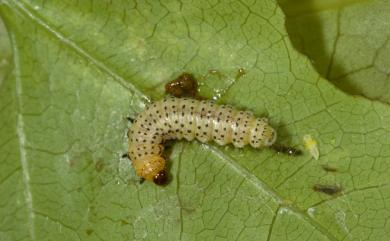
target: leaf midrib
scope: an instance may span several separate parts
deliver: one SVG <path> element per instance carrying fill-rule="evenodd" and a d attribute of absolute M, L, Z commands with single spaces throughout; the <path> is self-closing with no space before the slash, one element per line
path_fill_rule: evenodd
<path fill-rule="evenodd" d="M 19 155 L 23 180 L 23 184 L 25 189 L 25 200 L 27 208 L 28 216 L 28 227 L 29 233 L 31 240 L 35 241 L 35 227 L 34 223 L 35 215 L 33 207 L 33 199 L 30 184 L 30 177 L 27 158 L 26 149 L 26 138 L 24 128 L 23 112 L 22 87 L 21 73 L 20 66 L 20 62 L 18 53 L 18 49 L 16 46 L 16 42 L 14 34 L 12 31 L 9 32 L 13 54 L 14 65 L 15 79 L 15 96 L 17 104 L 16 105 L 17 111 L 16 132 L 18 141 L 19 151 Z"/>

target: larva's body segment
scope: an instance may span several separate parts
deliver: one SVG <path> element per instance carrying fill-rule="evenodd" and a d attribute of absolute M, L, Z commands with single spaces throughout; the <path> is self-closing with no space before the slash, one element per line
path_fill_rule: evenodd
<path fill-rule="evenodd" d="M 255 148 L 272 145 L 276 139 L 276 132 L 268 123 L 267 119 L 254 117 L 251 112 L 237 110 L 230 106 L 226 105 L 219 105 L 212 101 L 170 97 L 157 102 L 151 105 L 137 117 L 129 131 L 129 147 L 128 154 L 136 171 L 138 176 L 157 183 L 158 184 L 165 180 L 165 161 L 162 157 L 163 148 L 162 143 L 171 139 L 185 139 L 189 141 L 196 139 L 203 143 L 213 141 L 220 145 L 232 144 L 236 147 L 240 148 L 248 144 Z"/>

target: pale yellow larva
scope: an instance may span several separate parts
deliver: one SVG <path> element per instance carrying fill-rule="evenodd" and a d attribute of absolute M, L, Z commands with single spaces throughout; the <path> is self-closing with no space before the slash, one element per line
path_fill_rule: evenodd
<path fill-rule="evenodd" d="M 245 111 L 240 111 L 228 105 L 219 105 L 212 101 L 170 97 L 154 103 L 149 106 L 144 112 L 140 113 L 134 121 L 128 133 L 129 139 L 129 144 L 128 155 L 135 169 L 138 176 L 147 180 L 152 181 L 160 185 L 165 183 L 167 179 L 166 168 L 166 162 L 162 155 L 164 142 L 173 139 L 185 139 L 189 141 L 196 139 L 203 143 L 213 141 L 220 145 L 225 145 L 231 143 L 236 147 L 240 148 L 248 144 L 255 148 L 270 146 L 276 141 L 276 132 L 268 123 L 267 118 L 256 118 L 251 112 Z"/>

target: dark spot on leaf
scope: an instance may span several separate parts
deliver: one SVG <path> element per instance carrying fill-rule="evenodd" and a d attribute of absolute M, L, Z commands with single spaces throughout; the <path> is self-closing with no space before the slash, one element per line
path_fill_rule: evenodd
<path fill-rule="evenodd" d="M 281 154 L 286 154 L 290 156 L 297 156 L 302 155 L 302 151 L 298 149 L 295 149 L 295 148 L 282 145 L 278 144 L 275 144 L 270 147 L 278 153 L 278 154 L 283 153 Z"/>
<path fill-rule="evenodd" d="M 337 172 L 338 171 L 337 168 L 326 165 L 323 165 L 321 166 L 324 171 L 329 172 Z"/>
<path fill-rule="evenodd" d="M 169 82 L 165 85 L 165 92 L 176 97 L 188 97 L 195 98 L 197 95 L 198 90 L 198 86 L 197 81 L 192 74 L 187 73 L 183 73 L 175 79 Z"/>
<path fill-rule="evenodd" d="M 104 166 L 105 165 L 103 160 L 99 160 L 95 163 L 95 167 L 96 171 L 100 172 L 101 171 L 103 170 Z"/>
<path fill-rule="evenodd" d="M 328 195 L 335 195 L 339 194 L 342 190 L 343 189 L 339 186 L 335 185 L 319 184 L 315 184 L 313 187 L 313 190 L 317 192 L 321 192 Z"/>
<path fill-rule="evenodd" d="M 128 225 L 131 224 L 127 221 L 123 219 L 121 219 L 121 223 L 122 227 L 124 225 Z"/>

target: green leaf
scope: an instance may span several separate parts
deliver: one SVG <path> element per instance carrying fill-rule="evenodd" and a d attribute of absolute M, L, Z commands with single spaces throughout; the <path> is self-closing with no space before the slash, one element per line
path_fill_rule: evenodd
<path fill-rule="evenodd" d="M 390 104 L 389 78 L 390 56 L 389 26 L 390 12 L 390 2 L 381 0 L 368 0 L 364 1 L 350 0 L 337 1 L 333 0 L 303 0 L 299 1 L 279 0 L 287 16 L 286 23 L 289 34 L 295 47 L 310 58 L 318 72 L 348 94 L 362 95 L 368 98 Z"/>
<path fill-rule="evenodd" d="M 0 95 L 0 192 L 3 196 L 0 200 L 0 240 L 358 240 L 389 240 L 390 165 L 388 161 L 390 142 L 390 111 L 388 106 L 362 98 L 347 96 L 318 75 L 308 60 L 293 48 L 284 27 L 284 16 L 275 1 L 199 1 L 187 2 L 165 1 L 111 2 L 95 1 L 9 1 L 0 2 L 0 13 L 6 24 L 12 44 L 14 72 L 1 84 Z M 172 182 L 164 188 L 150 183 L 140 184 L 128 160 L 120 159 L 127 146 L 126 130 L 130 126 L 125 117 L 138 114 L 151 99 L 159 99 L 164 93 L 164 84 L 184 71 L 192 73 L 201 81 L 202 94 L 211 98 L 221 96 L 220 102 L 251 110 L 257 115 L 267 115 L 277 129 L 280 142 L 303 149 L 302 136 L 309 133 L 318 141 L 320 160 L 313 160 L 308 152 L 298 158 L 279 154 L 271 150 L 238 149 L 194 142 L 178 142 L 173 147 L 169 159 Z M 312 190 L 318 184 L 342 187 L 342 192 L 333 196 Z M 238 68 L 245 68 L 246 75 L 236 79 Z M 324 171 L 324 164 L 338 170 L 334 172 Z"/>

